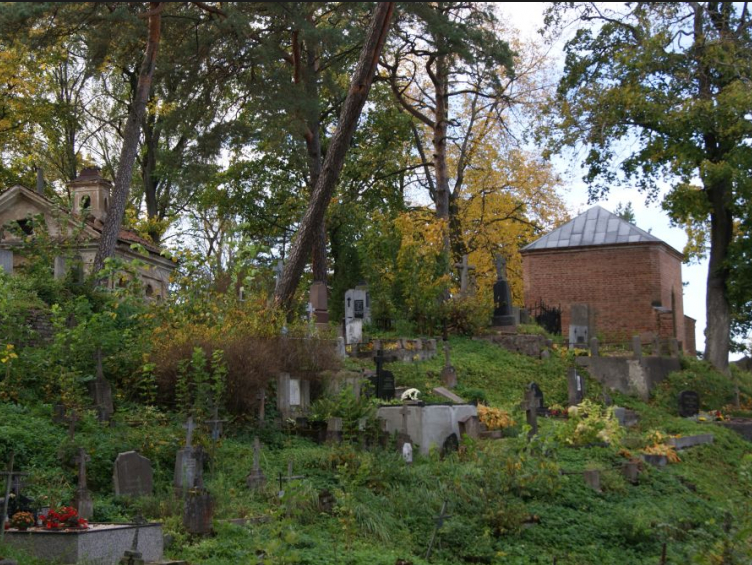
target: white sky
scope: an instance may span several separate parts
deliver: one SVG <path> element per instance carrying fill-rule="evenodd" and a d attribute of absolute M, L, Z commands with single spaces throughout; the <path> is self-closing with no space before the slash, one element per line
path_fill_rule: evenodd
<path fill-rule="evenodd" d="M 644 195 L 634 189 L 614 188 L 607 198 L 597 203 L 613 212 L 619 203 L 631 203 L 635 214 L 637 226 L 666 242 L 681 252 L 687 240 L 684 230 L 671 227 L 668 217 L 660 206 L 660 201 L 646 206 Z M 682 276 L 685 283 L 684 294 L 684 314 L 697 320 L 696 337 L 698 351 L 703 351 L 705 346 L 704 331 L 706 323 L 705 306 L 705 292 L 707 272 L 707 260 L 698 264 L 682 266 Z M 547 3 L 539 2 L 505 2 L 496 4 L 499 13 L 516 28 L 520 30 L 523 39 L 538 39 L 537 30 L 543 26 L 543 11 Z M 581 180 L 582 172 L 578 163 L 567 162 L 561 158 L 554 163 L 565 180 L 566 188 L 563 195 L 573 216 L 591 207 L 587 202 L 588 195 L 586 186 Z M 562 57 L 563 41 L 561 45 L 556 45 L 551 52 L 552 57 Z M 560 73 L 561 65 L 561 58 L 556 66 Z"/>

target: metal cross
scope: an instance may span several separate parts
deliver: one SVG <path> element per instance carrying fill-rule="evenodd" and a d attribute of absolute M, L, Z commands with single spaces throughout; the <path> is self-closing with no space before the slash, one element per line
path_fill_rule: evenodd
<path fill-rule="evenodd" d="M 283 476 L 282 472 L 279 473 L 279 491 L 278 495 L 280 499 L 284 496 L 283 481 L 290 481 L 305 478 L 305 475 L 301 475 L 295 476 L 292 475 L 293 467 L 293 463 L 291 459 L 288 463 L 288 467 L 287 476 Z"/>
<path fill-rule="evenodd" d="M 227 420 L 219 419 L 218 412 L 218 406 L 214 405 L 212 419 L 206 422 L 211 425 L 211 433 L 212 441 L 216 442 L 220 439 L 222 432 L 223 428 L 222 424 L 227 422 Z"/>
<path fill-rule="evenodd" d="M 437 534 L 439 530 L 443 525 L 445 520 L 451 517 L 451 515 L 445 513 L 448 504 L 448 500 L 444 500 L 441 510 L 440 514 L 434 518 L 436 523 L 434 531 L 432 535 L 426 555 L 426 559 L 427 561 L 430 557 Z"/>

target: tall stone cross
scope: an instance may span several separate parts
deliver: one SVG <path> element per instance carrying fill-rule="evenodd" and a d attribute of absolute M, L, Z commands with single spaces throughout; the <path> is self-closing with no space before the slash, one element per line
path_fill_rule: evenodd
<path fill-rule="evenodd" d="M 497 254 L 495 260 L 496 264 L 497 276 L 497 281 L 502 281 L 507 280 L 506 275 L 506 259 L 502 254 Z"/>
<path fill-rule="evenodd" d="M 86 463 L 91 460 L 90 456 L 86 454 L 85 448 L 79 448 L 74 460 L 78 467 L 78 490 L 87 490 L 86 467 Z"/>
<path fill-rule="evenodd" d="M 460 292 L 464 295 L 468 292 L 469 288 L 469 270 L 475 270 L 475 266 L 469 265 L 469 257 L 466 253 L 462 257 L 462 262 L 454 265 L 457 268 L 461 269 L 461 277 Z"/>
<path fill-rule="evenodd" d="M 193 421 L 193 417 L 190 415 L 187 421 L 182 427 L 186 430 L 186 448 L 192 448 L 192 442 L 193 432 L 195 429 L 195 425 Z"/>

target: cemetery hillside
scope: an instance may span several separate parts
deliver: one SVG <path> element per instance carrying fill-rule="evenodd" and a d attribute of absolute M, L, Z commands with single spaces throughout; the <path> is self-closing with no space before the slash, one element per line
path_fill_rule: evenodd
<path fill-rule="evenodd" d="M 750 359 L 749 202 L 752 13 L 745 3 L 528 3 L 526 18 L 541 14 L 540 38 L 521 33 L 505 11 L 515 3 L 397 2 L 1 2 L 0 7 L 0 565 L 646 565 L 747 565 L 752 563 L 752 363 Z M 578 184 L 564 169 L 582 168 L 589 200 L 577 200 Z M 616 190 L 633 190 L 625 203 L 608 199 Z"/>

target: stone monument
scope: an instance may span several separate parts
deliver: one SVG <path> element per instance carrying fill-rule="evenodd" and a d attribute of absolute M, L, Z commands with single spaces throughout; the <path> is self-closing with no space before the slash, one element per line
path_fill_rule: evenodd
<path fill-rule="evenodd" d="M 494 309 L 492 321 L 492 326 L 507 327 L 516 327 L 516 320 L 512 308 L 511 293 L 508 281 L 506 275 L 506 259 L 501 255 L 497 255 L 496 260 L 497 276 L 497 280 L 493 287 L 494 299 Z"/>

